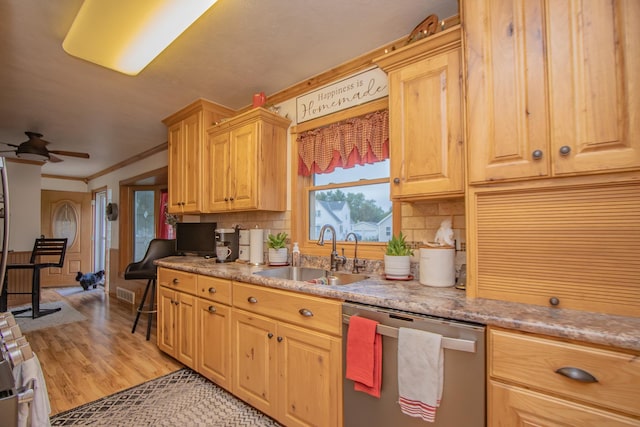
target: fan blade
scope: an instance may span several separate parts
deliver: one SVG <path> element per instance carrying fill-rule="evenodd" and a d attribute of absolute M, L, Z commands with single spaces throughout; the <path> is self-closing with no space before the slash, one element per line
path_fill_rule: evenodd
<path fill-rule="evenodd" d="M 4 142 L 0 142 L 2 144 L 13 147 L 17 148 L 20 146 L 13 144 Z M 13 151 L 15 151 L 14 149 Z"/>
<path fill-rule="evenodd" d="M 61 162 L 64 160 L 62 159 L 50 154 L 49 157 L 49 161 L 53 163 L 56 163 Z"/>
<path fill-rule="evenodd" d="M 76 152 L 69 151 L 55 150 L 49 150 L 49 153 L 67 156 L 82 158 L 88 159 L 90 157 L 88 153 Z"/>

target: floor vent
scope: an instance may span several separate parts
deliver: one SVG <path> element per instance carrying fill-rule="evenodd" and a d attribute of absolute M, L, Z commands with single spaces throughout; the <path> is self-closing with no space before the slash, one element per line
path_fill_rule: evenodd
<path fill-rule="evenodd" d="M 124 288 L 118 287 L 117 287 L 116 291 L 116 295 L 118 299 L 129 303 L 133 305 L 135 304 L 135 293 L 132 291 Z"/>

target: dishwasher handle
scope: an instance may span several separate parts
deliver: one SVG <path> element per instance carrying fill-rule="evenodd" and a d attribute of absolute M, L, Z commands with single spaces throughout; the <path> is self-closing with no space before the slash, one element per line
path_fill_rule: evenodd
<path fill-rule="evenodd" d="M 445 337 L 443 335 L 442 340 L 442 347 L 446 349 L 454 350 L 472 353 L 476 353 L 476 340 L 469 340 Z M 393 327 L 380 324 L 378 324 L 376 328 L 376 332 L 382 335 L 398 339 L 398 328 Z M 342 314 L 344 324 L 349 324 L 350 315 Z"/>

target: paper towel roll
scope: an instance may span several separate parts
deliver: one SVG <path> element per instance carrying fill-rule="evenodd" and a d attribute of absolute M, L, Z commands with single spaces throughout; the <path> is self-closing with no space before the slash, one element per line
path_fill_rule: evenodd
<path fill-rule="evenodd" d="M 256 265 L 263 264 L 264 260 L 263 246 L 264 238 L 263 230 L 255 228 L 250 230 L 250 242 L 249 259 L 249 263 Z"/>
<path fill-rule="evenodd" d="M 436 287 L 447 287 L 455 285 L 455 248 L 446 246 L 444 247 L 429 247 L 420 249 L 420 283 L 426 285 Z"/>

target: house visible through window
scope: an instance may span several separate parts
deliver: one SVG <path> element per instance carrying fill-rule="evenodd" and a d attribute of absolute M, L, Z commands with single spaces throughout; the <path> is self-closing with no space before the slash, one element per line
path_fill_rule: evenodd
<path fill-rule="evenodd" d="M 322 225 L 329 224 L 333 226 L 337 233 L 337 240 L 344 240 L 349 231 L 355 233 L 359 241 L 380 242 L 388 241 L 390 237 L 392 204 L 389 198 L 389 160 L 346 169 L 337 168 L 330 174 L 313 174 L 313 186 L 309 188 L 309 212 L 317 212 L 309 218 L 309 239 L 314 240 L 319 239 L 319 231 Z"/>

